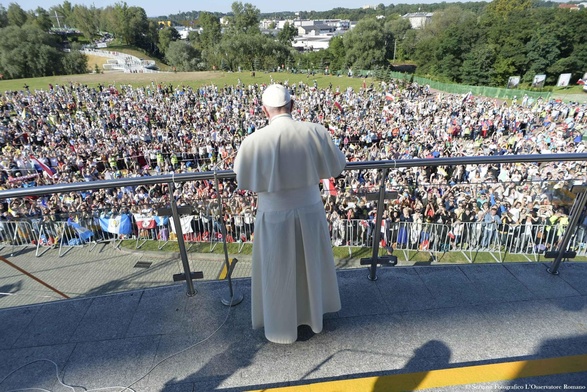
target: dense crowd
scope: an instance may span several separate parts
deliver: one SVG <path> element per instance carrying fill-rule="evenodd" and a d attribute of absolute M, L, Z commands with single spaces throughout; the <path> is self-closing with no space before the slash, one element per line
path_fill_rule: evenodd
<path fill-rule="evenodd" d="M 3 189 L 172 173 L 230 169 L 242 139 L 267 123 L 259 104 L 264 85 L 205 86 L 197 88 L 152 83 L 145 87 L 119 86 L 49 85 L 47 90 L 6 92 L 0 95 L 0 182 Z M 321 123 L 331 131 L 332 136 L 349 161 L 390 160 L 508 154 L 584 153 L 583 131 L 587 123 L 587 105 L 521 97 L 509 103 L 487 98 L 439 93 L 413 83 L 397 81 L 365 85 L 358 90 L 302 83 L 288 84 L 295 101 L 294 118 Z M 452 229 L 471 222 L 495 222 L 496 231 L 506 225 L 522 227 L 527 221 L 537 225 L 568 219 L 567 191 L 573 183 L 587 181 L 587 162 L 563 162 L 541 165 L 530 163 L 394 169 L 385 180 L 389 189 L 399 194 L 385 206 L 385 239 L 398 243 L 397 222 L 442 224 L 451 235 L 453 247 L 461 245 Z M 111 210 L 148 213 L 170 202 L 166 184 L 52 195 L 45 197 L 6 201 L 0 206 L 3 219 Z M 381 179 L 377 170 L 345 171 L 323 195 L 333 234 L 344 220 L 356 222 L 351 235 L 340 235 L 339 244 L 356 241 L 363 226 L 371 233 L 377 206 L 365 197 L 365 193 L 376 191 Z M 184 183 L 173 192 L 179 205 L 194 205 L 201 215 L 214 216 L 218 195 L 211 180 Z M 239 190 L 235 181 L 225 180 L 219 183 L 229 230 L 233 230 L 246 214 L 255 214 L 255 196 Z M 477 243 L 484 246 L 482 232 Z"/>

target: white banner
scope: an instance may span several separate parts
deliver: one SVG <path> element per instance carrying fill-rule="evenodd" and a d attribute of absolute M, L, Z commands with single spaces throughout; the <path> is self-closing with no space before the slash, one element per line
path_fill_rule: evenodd
<path fill-rule="evenodd" d="M 521 77 L 519 76 L 510 76 L 508 80 L 507 87 L 505 87 L 509 89 L 512 88 L 517 88 L 520 82 Z"/>
<path fill-rule="evenodd" d="M 185 216 L 180 218 L 181 229 L 182 229 L 183 234 L 192 233 L 193 231 L 191 224 L 192 220 L 193 220 L 193 216 Z M 170 223 L 171 229 L 173 233 L 176 233 L 175 228 L 175 224 L 173 218 L 174 217 L 170 217 Z"/>
<path fill-rule="evenodd" d="M 557 84 L 558 87 L 565 87 L 569 85 L 572 74 L 570 73 L 566 73 L 564 74 L 560 74 Z"/>
<path fill-rule="evenodd" d="M 540 75 L 535 75 L 532 85 L 533 87 L 540 88 L 544 87 L 546 76 L 547 75 L 542 74 Z"/>

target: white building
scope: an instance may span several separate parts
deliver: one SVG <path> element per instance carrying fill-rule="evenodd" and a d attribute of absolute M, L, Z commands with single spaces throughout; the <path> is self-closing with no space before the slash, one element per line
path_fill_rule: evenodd
<path fill-rule="evenodd" d="M 325 24 L 314 24 L 312 25 L 305 25 L 297 27 L 298 31 L 298 35 L 303 36 L 305 35 L 310 36 L 314 36 L 325 35 L 333 33 L 337 29 Z"/>
<path fill-rule="evenodd" d="M 403 18 L 405 18 L 409 20 L 412 28 L 415 29 L 420 29 L 422 28 L 431 21 L 433 14 L 434 13 L 419 12 L 415 12 L 417 13 L 409 13 L 403 16 Z"/>

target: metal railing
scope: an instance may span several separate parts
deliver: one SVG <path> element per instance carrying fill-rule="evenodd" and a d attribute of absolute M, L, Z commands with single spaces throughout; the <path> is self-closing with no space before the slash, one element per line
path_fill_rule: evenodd
<path fill-rule="evenodd" d="M 210 181 L 218 191 L 218 179 L 235 179 L 234 171 L 224 170 L 222 171 L 170 174 L 78 183 L 69 183 L 39 187 L 14 189 L 0 191 L 0 199 L 22 198 L 26 196 L 38 196 L 69 192 L 76 192 L 109 188 L 134 187 L 144 185 L 167 184 L 170 195 L 169 214 L 174 223 L 174 230 L 168 229 L 167 238 L 162 238 L 161 232 L 155 231 L 140 233 L 137 237 L 137 247 L 140 242 L 138 237 L 145 238 L 156 238 L 161 241 L 168 241 L 170 232 L 175 231 L 180 250 L 180 254 L 184 270 L 183 276 L 187 283 L 189 295 L 195 294 L 187 254 L 186 241 L 181 225 L 181 212 L 178 208 L 174 195 L 176 184 L 193 181 Z M 391 170 L 418 167 L 455 166 L 482 164 L 494 164 L 528 162 L 538 163 L 545 162 L 578 161 L 587 161 L 587 154 L 547 154 L 543 155 L 514 155 L 401 160 L 397 161 L 348 162 L 346 170 L 375 170 L 378 174 L 379 183 L 378 190 L 371 198 L 376 201 L 376 205 L 383 205 L 393 188 L 387 179 Z M 560 262 L 572 239 L 577 237 L 577 222 L 585 204 L 585 192 L 580 188 L 571 213 L 567 228 L 555 244 L 551 243 L 550 248 L 558 247 L 550 272 L 557 273 Z M 426 233 L 425 227 L 429 229 L 428 233 L 434 233 L 433 242 L 428 238 L 428 250 L 441 251 L 450 251 L 456 240 L 447 237 L 455 234 L 455 228 L 437 227 L 429 224 L 420 230 L 417 247 L 421 247 L 423 233 Z M 372 247 L 372 256 L 364 264 L 369 264 L 369 278 L 375 281 L 377 266 L 383 262 L 379 255 L 381 240 L 385 240 L 385 234 L 380 230 L 373 230 L 368 244 Z M 500 251 L 504 247 L 510 251 L 524 245 L 519 242 L 512 247 L 507 236 L 502 240 L 503 236 L 494 235 L 489 240 L 479 233 L 482 246 L 484 239 L 489 248 L 499 246 Z M 208 233 L 212 235 L 225 229 L 224 225 L 215 226 L 213 221 Z M 373 223 L 374 227 L 381 227 L 383 219 L 380 209 Z M 253 232 L 243 228 L 240 234 L 244 235 L 247 241 Z M 473 225 L 467 229 L 471 232 L 484 229 Z M 408 231 L 412 233 L 413 227 L 404 226 L 404 237 Z M 226 244 L 227 234 L 223 231 L 222 242 Z M 471 239 L 466 251 L 473 251 Z M 66 233 L 74 233 L 70 226 Z M 76 241 L 72 241 L 70 246 L 78 245 Z M 15 229 L 6 232 L 15 234 Z M 399 226 L 396 235 L 400 235 Z M 44 246 L 53 246 L 46 242 Z M 37 244 L 41 242 L 40 235 Z"/>

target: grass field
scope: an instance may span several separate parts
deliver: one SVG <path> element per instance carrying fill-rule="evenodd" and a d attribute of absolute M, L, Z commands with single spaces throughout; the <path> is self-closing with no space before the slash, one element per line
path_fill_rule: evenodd
<path fill-rule="evenodd" d="M 250 72 L 230 73 L 218 71 L 194 72 L 169 72 L 134 74 L 108 71 L 101 74 L 85 74 L 9 80 L 0 81 L 0 91 L 15 91 L 22 90 L 25 83 L 32 90 L 47 90 L 49 84 L 58 85 L 63 85 L 71 83 L 76 83 L 94 86 L 99 84 L 110 85 L 132 85 L 136 87 L 147 85 L 151 82 L 196 87 L 212 83 L 218 85 L 236 85 L 239 78 L 244 85 L 269 83 L 272 77 L 277 82 L 287 81 L 291 84 L 301 82 L 312 85 L 315 79 L 319 87 L 324 87 L 332 83 L 333 88 L 339 86 L 342 90 L 349 86 L 357 89 L 361 87 L 363 80 L 358 78 L 341 77 L 320 75 L 309 76 L 301 74 L 282 73 L 265 73 L 257 72 L 255 76 L 251 76 Z M 93 69 L 95 62 L 89 62 L 88 66 Z M 367 84 L 372 82 L 368 79 Z"/>

